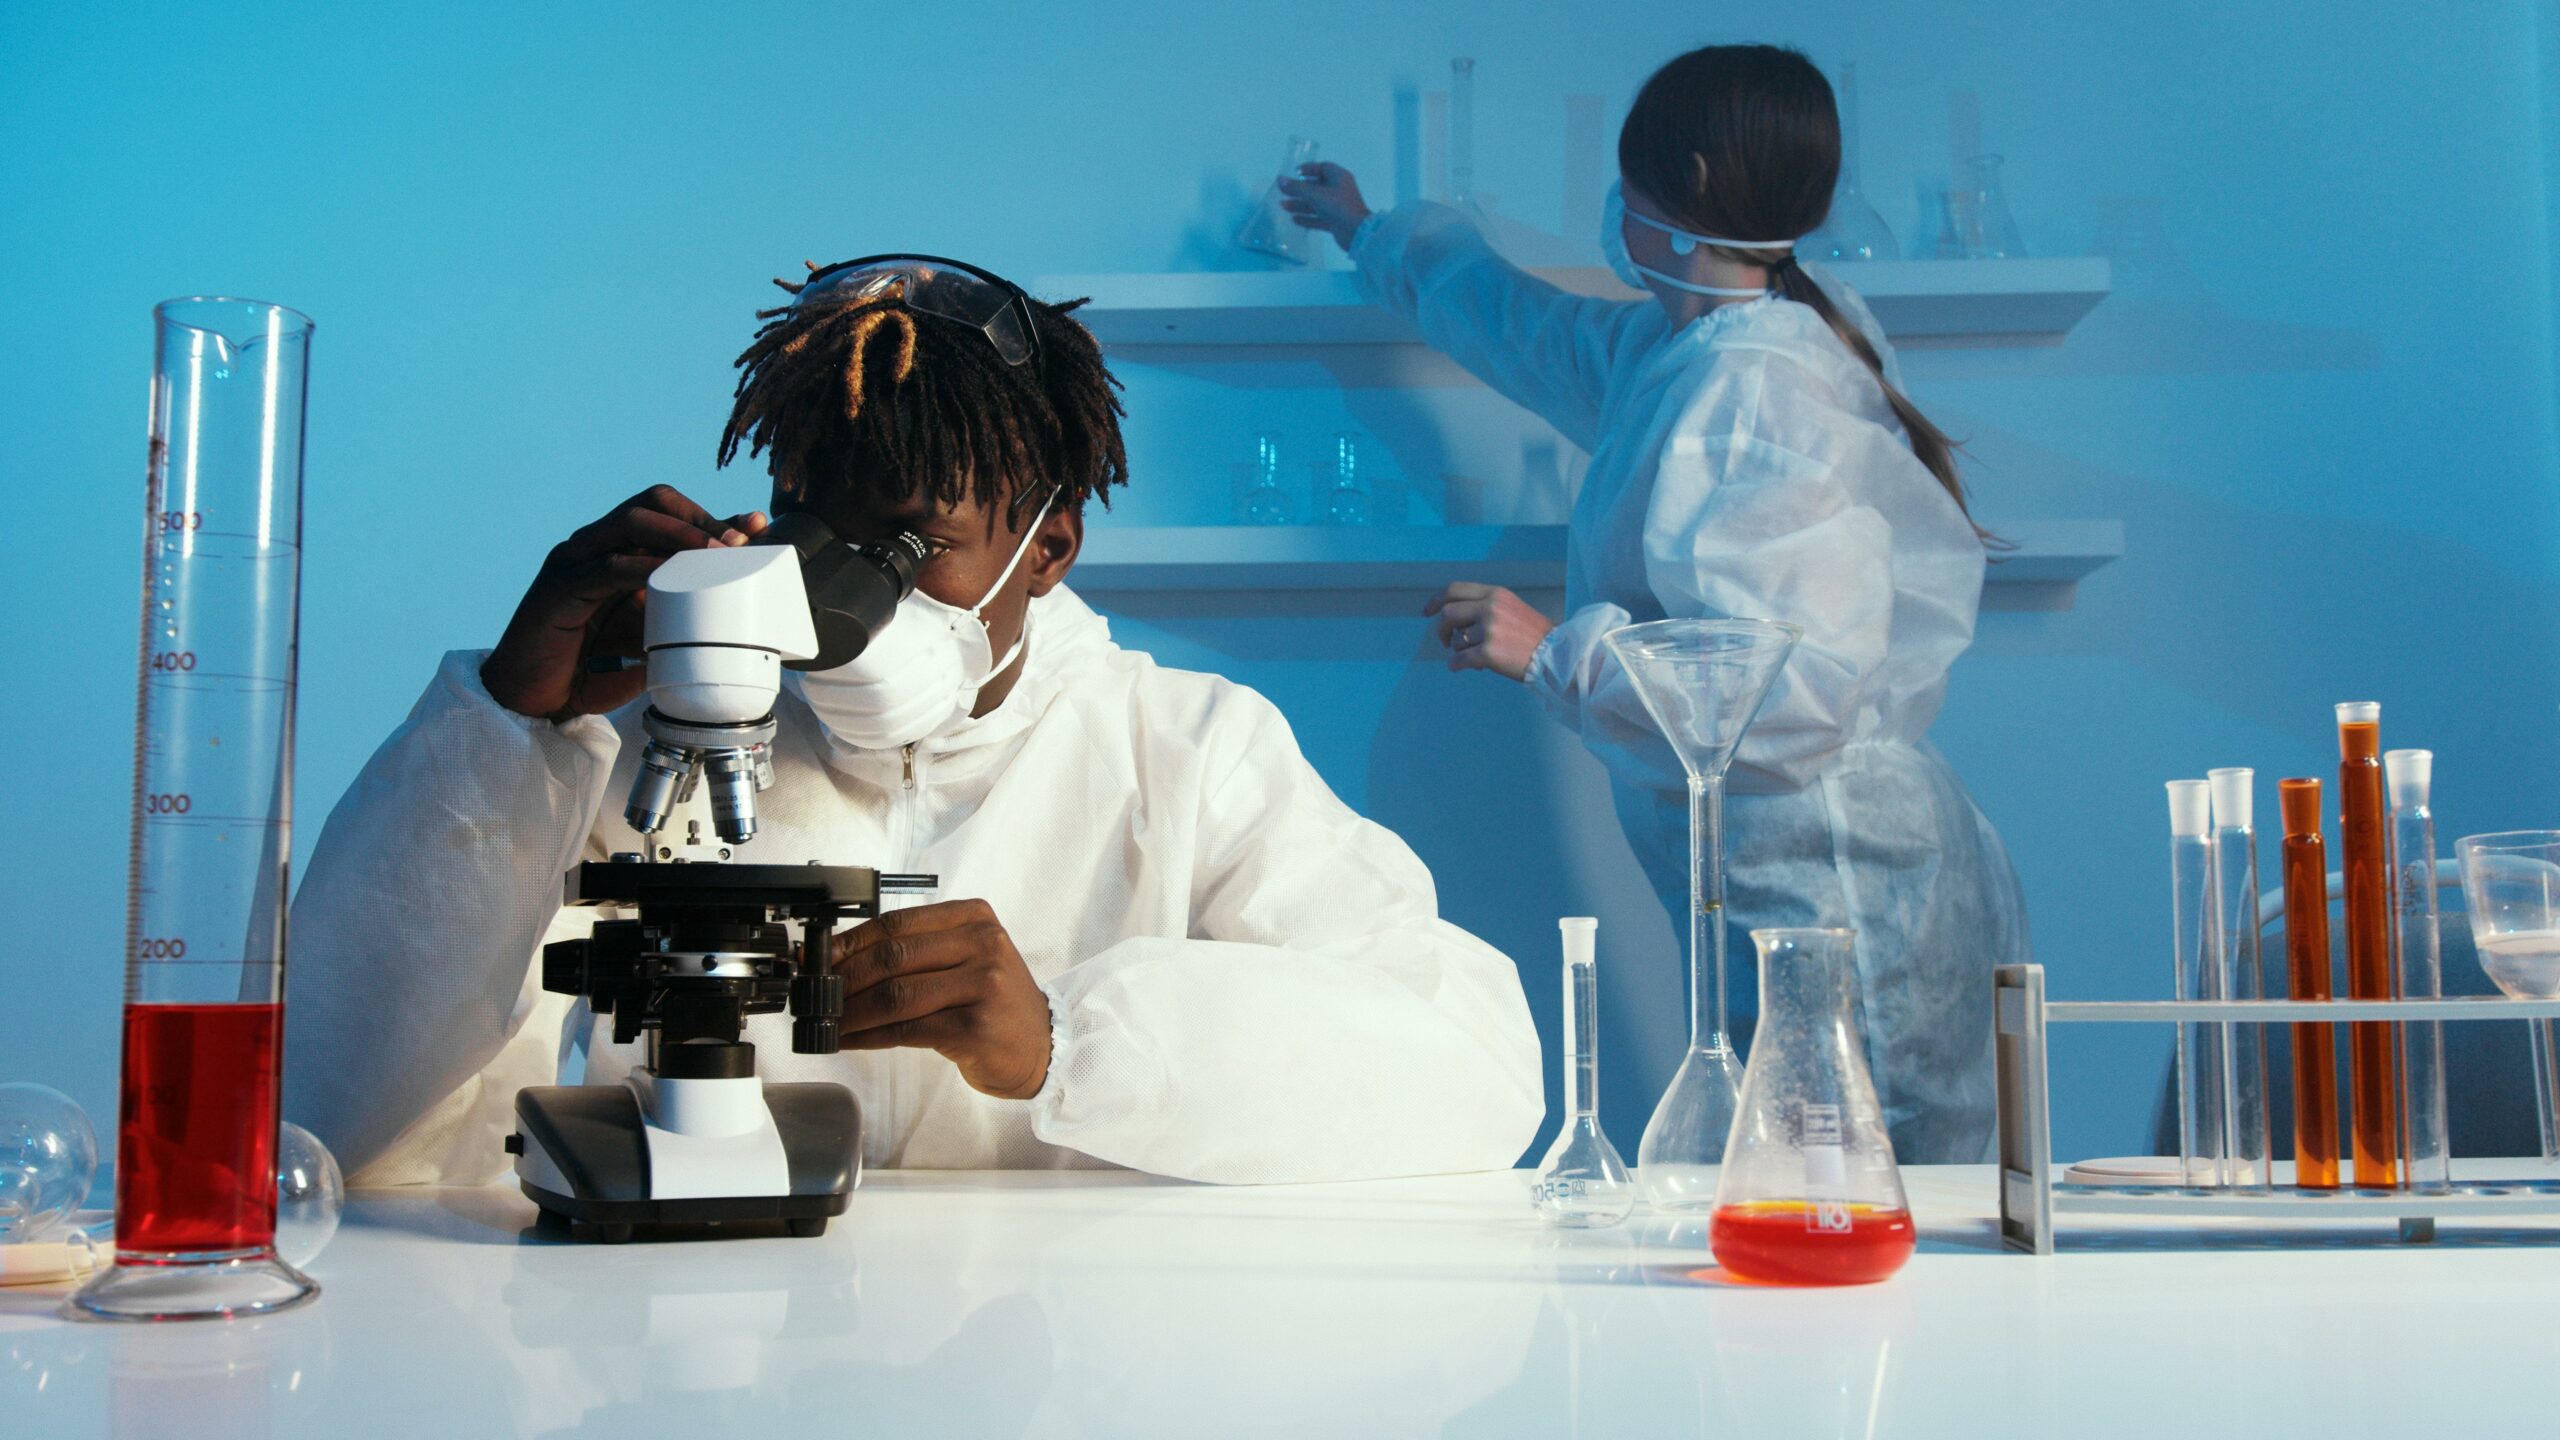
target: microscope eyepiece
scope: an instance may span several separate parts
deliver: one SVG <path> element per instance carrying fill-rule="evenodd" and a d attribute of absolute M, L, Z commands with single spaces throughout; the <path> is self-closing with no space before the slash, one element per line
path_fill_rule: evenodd
<path fill-rule="evenodd" d="M 803 510 L 782 513 L 752 543 L 789 545 L 800 555 L 803 581 L 818 642 L 818 653 L 809 659 L 785 662 L 787 668 L 805 671 L 835 669 L 860 655 L 894 616 L 898 603 L 914 590 L 916 571 L 926 554 L 924 543 L 911 533 L 902 533 L 890 541 L 857 545 L 842 540 L 825 522 Z"/>

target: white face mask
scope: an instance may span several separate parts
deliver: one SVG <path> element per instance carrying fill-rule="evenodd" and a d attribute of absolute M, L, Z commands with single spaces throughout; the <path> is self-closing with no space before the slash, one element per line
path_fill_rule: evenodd
<path fill-rule="evenodd" d="M 1747 288 L 1705 286 L 1637 265 L 1627 248 L 1623 224 L 1629 219 L 1670 235 L 1673 254 L 1686 257 L 1702 245 L 1749 250 L 1792 247 L 1794 240 L 1739 240 L 1695 234 L 1631 211 L 1625 206 L 1621 182 L 1612 182 L 1605 201 L 1600 245 L 1614 275 L 1631 289 L 1645 289 L 1647 279 L 1683 292 L 1723 298 L 1756 298 L 1769 292 L 1766 286 Z"/>
<path fill-rule="evenodd" d="M 1001 661 L 994 659 L 983 612 L 1023 559 L 1056 494 L 1052 489 L 1002 573 L 976 604 L 964 609 L 939 601 L 917 587 L 900 602 L 896 615 L 863 653 L 844 666 L 800 675 L 801 694 L 832 736 L 861 750 L 897 749 L 947 732 L 969 717 L 980 689 L 1022 657 L 1030 624 L 1027 610 L 1022 634 Z"/>

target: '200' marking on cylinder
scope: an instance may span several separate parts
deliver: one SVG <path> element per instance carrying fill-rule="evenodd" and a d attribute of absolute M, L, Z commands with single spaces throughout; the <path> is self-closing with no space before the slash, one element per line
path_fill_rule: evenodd
<path fill-rule="evenodd" d="M 186 952 L 186 941 L 182 938 L 145 938 L 137 942 L 137 958 L 146 960 L 183 958 Z"/>

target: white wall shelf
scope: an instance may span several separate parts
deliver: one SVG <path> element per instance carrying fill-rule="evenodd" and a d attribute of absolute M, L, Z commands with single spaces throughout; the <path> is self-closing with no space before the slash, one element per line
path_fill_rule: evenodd
<path fill-rule="evenodd" d="M 1106 346 L 1320 346 L 1416 344 L 1420 338 L 1403 321 L 1365 302 L 1348 271 L 1069 274 L 1038 277 L 1029 288 L 1046 299 L 1092 297 L 1078 316 Z M 1898 341 L 1975 345 L 2055 344 L 2111 290 L 2111 269 L 2104 258 L 1866 262 L 1833 267 L 1867 299 L 1890 337 Z M 1603 267 L 1564 267 L 1533 272 L 1574 293 L 1633 298 Z"/>
<path fill-rule="evenodd" d="M 1453 580 L 1476 580 L 1520 589 L 1559 588 L 1564 582 L 1566 527 L 1561 525 L 1328 527 L 1292 526 L 1121 527 L 1104 524 L 1090 530 L 1070 584 L 1087 594 L 1142 591 L 1220 591 L 1435 590 Z M 2058 610 L 2070 608 L 2078 581 L 2125 553 L 2122 522 L 2109 520 L 1994 521 L 1993 529 L 2019 546 L 1990 567 L 1984 600 L 1985 609 Z"/>

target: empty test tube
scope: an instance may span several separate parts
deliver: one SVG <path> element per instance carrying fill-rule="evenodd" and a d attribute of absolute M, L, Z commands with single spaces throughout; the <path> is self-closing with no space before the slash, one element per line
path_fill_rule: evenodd
<path fill-rule="evenodd" d="M 2215 963 L 2221 1000 L 2252 1001 L 2265 998 L 2260 937 L 2253 804 L 2253 771 L 2245 767 L 2208 771 L 2213 826 Z M 2264 1026 L 2229 1021 L 2223 1027 L 2224 1071 L 2230 1164 L 2227 1183 L 2234 1187 L 2264 1189 L 2272 1185 L 2270 1110 Z"/>
<path fill-rule="evenodd" d="M 2393 904 L 2400 999 L 2441 999 L 2441 962 L 2434 830 L 2430 802 L 2432 755 L 2428 750 L 2387 751 L 2384 758 L 2392 833 Z M 2406 1021 L 2400 1026 L 2401 1146 L 2406 1188 L 2441 1194 L 2451 1189 L 2445 1062 L 2441 1021 Z"/>
<path fill-rule="evenodd" d="M 2214 956 L 2213 880 L 2214 875 L 2209 788 L 2204 780 L 2182 780 L 2167 782 L 2171 827 L 2170 853 L 2173 891 L 2173 995 L 2180 1001 L 2220 999 Z M 2222 1026 L 2211 1021 L 2179 1024 L 2176 1063 L 2179 1099 L 2181 1171 L 2185 1185 L 2215 1189 L 2227 1183 L 2228 1152 Z"/>

